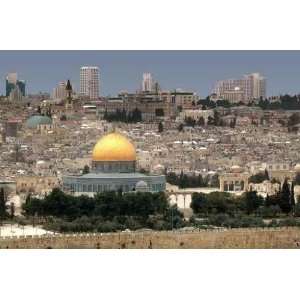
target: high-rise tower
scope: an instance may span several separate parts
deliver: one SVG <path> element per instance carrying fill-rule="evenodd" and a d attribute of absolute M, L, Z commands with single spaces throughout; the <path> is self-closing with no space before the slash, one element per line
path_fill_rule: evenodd
<path fill-rule="evenodd" d="M 145 92 L 152 92 L 154 89 L 154 85 L 151 73 L 144 73 L 143 76 L 142 87 L 142 91 Z"/>
<path fill-rule="evenodd" d="M 81 95 L 89 97 L 91 99 L 97 99 L 99 96 L 99 68 L 94 66 L 82 66 L 80 70 L 80 93 Z"/>

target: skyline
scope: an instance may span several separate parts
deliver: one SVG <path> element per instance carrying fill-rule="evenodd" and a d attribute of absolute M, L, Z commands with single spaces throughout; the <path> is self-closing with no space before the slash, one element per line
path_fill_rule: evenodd
<path fill-rule="evenodd" d="M 133 92 L 141 87 L 143 72 L 150 72 L 154 79 L 159 82 L 162 88 L 168 90 L 178 88 L 195 91 L 202 97 L 207 96 L 211 91 L 216 81 L 225 79 L 238 78 L 247 73 L 260 72 L 267 80 L 267 96 L 290 93 L 295 94 L 300 92 L 299 82 L 300 74 L 300 51 L 163 51 L 71 51 L 0 51 L 0 75 L 1 81 L 0 94 L 4 94 L 5 88 L 5 76 L 11 72 L 18 72 L 18 77 L 25 80 L 27 93 L 47 92 L 51 94 L 53 89 L 61 81 L 70 79 L 77 92 L 79 91 L 80 67 L 89 65 L 98 66 L 100 73 L 100 96 L 115 95 L 122 90 Z"/>

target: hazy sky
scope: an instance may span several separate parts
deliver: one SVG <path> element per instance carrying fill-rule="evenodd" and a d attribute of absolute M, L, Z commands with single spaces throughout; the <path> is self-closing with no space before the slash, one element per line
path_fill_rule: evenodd
<path fill-rule="evenodd" d="M 5 94 L 5 77 L 8 72 L 17 72 L 20 78 L 27 81 L 27 92 L 32 93 L 43 91 L 51 92 L 59 81 L 70 79 L 77 91 L 79 87 L 79 75 L 80 67 L 84 65 L 94 65 L 100 67 L 100 89 L 101 95 L 115 95 L 121 90 L 134 91 L 140 87 L 143 72 L 151 72 L 153 76 L 160 84 L 163 89 L 172 89 L 176 88 L 191 89 L 197 92 L 202 96 L 207 96 L 216 80 L 241 77 L 244 73 L 259 72 L 267 78 L 267 92 L 269 96 L 285 93 L 300 93 L 300 51 L 0 51 L 0 94 Z"/>

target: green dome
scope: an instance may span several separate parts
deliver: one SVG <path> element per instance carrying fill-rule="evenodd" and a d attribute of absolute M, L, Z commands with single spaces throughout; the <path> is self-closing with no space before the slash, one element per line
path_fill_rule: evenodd
<path fill-rule="evenodd" d="M 39 115 L 33 115 L 35 116 L 31 116 L 28 120 L 27 118 L 26 125 L 27 128 L 35 129 L 38 125 L 47 124 L 52 124 L 52 119 L 50 117 Z"/>

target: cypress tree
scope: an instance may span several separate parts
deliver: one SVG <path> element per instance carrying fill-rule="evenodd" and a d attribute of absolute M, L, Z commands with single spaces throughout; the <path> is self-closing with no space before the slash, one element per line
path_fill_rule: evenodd
<path fill-rule="evenodd" d="M 292 182 L 291 188 L 290 201 L 292 209 L 294 210 L 295 205 L 295 201 L 294 188 L 294 182 Z"/>
<path fill-rule="evenodd" d="M 1 222 L 7 215 L 7 210 L 6 212 L 7 207 L 6 202 L 7 201 L 6 198 L 4 190 L 4 188 L 1 188 L 0 191 L 0 216 Z"/>
<path fill-rule="evenodd" d="M 183 179 L 184 176 L 183 171 L 181 171 L 178 184 L 179 188 L 183 188 L 184 186 L 184 177 Z"/>
<path fill-rule="evenodd" d="M 287 179 L 285 179 L 281 189 L 280 196 L 279 205 L 282 211 L 282 212 L 286 213 L 286 214 L 290 212 L 292 207 L 291 204 L 291 194 L 289 185 Z"/>
<path fill-rule="evenodd" d="M 265 178 L 266 180 L 270 180 L 268 171 L 267 170 L 266 168 L 265 171 Z"/>
<path fill-rule="evenodd" d="M 13 219 L 15 215 L 15 204 L 12 202 L 10 205 L 10 218 Z"/>
<path fill-rule="evenodd" d="M 163 132 L 163 126 L 162 122 L 159 122 L 158 127 L 158 131 L 159 133 Z"/>
<path fill-rule="evenodd" d="M 82 174 L 86 174 L 90 173 L 90 169 L 88 165 L 85 165 L 82 171 Z"/>

